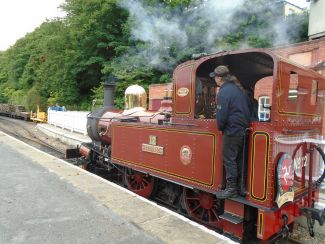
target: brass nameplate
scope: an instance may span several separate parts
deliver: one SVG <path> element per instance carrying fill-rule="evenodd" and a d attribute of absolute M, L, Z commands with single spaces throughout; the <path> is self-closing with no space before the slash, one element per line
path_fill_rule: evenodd
<path fill-rule="evenodd" d="M 144 144 L 143 142 L 142 147 L 142 151 L 156 154 L 163 155 L 164 153 L 164 147 L 160 146 L 157 146 L 149 144 Z"/>

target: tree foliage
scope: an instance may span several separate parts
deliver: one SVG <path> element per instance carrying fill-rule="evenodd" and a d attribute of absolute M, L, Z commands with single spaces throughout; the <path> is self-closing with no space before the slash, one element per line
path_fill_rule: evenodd
<path fill-rule="evenodd" d="M 56 103 L 60 103 L 68 108 L 83 109 L 90 109 L 92 99 L 103 99 L 103 83 L 111 73 L 117 77 L 116 96 L 116 104 L 122 108 L 124 90 L 131 84 L 139 84 L 146 88 L 151 84 L 169 82 L 176 65 L 190 58 L 193 53 L 209 52 L 221 50 L 251 47 L 269 47 L 303 41 L 307 40 L 308 13 L 289 16 L 286 20 L 279 15 L 276 1 L 256 0 L 238 0 L 240 7 L 231 9 L 233 13 L 231 21 L 225 22 L 226 17 L 204 14 L 211 1 L 200 0 L 66 0 L 61 7 L 66 13 L 66 17 L 46 21 L 32 32 L 20 39 L 9 49 L 0 53 L 0 103 L 6 102 L 26 105 L 28 109 L 35 109 L 38 104 L 44 109 Z M 132 12 L 134 6 L 141 7 L 144 13 Z M 138 29 L 141 24 L 139 20 L 147 21 L 144 29 Z M 144 30 L 151 31 L 147 33 L 140 33 Z M 141 14 L 147 14 L 143 20 Z"/>

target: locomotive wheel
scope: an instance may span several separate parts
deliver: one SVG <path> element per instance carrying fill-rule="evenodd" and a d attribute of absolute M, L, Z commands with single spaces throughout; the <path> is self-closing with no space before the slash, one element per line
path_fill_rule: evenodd
<path fill-rule="evenodd" d="M 214 227 L 219 227 L 220 223 L 219 219 L 219 215 L 220 210 L 218 200 L 214 195 L 206 192 L 200 191 L 195 191 L 191 189 L 184 188 L 183 193 L 183 198 L 184 206 L 187 212 L 190 217 L 199 221 L 207 225 L 216 226 Z"/>
<path fill-rule="evenodd" d="M 153 194 L 155 187 L 155 181 L 154 177 L 148 175 L 131 169 L 126 169 L 125 172 L 125 182 L 128 189 L 133 192 L 141 196 L 146 198 L 150 198 Z"/>

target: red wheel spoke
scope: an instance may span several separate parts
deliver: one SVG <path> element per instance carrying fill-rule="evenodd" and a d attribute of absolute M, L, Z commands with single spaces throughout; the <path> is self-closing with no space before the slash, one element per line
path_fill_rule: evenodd
<path fill-rule="evenodd" d="M 183 199 L 185 207 L 186 210 L 189 215 L 189 216 L 202 222 L 210 226 L 212 225 L 217 226 L 219 227 L 220 223 L 217 221 L 219 221 L 218 214 L 218 207 L 217 203 L 218 201 L 214 195 L 206 192 L 200 191 L 195 191 L 195 192 L 191 189 L 184 188 L 183 193 Z"/>
<path fill-rule="evenodd" d="M 197 205 L 193 210 L 192 208 L 192 213 L 193 213 L 198 209 L 200 208 L 200 205 Z"/>
<path fill-rule="evenodd" d="M 137 172 L 130 169 L 128 172 L 125 172 L 125 182 L 126 184 L 128 189 L 142 196 L 147 198 L 151 196 L 153 192 L 155 180 L 151 176 L 143 174 L 144 173 Z"/>
<path fill-rule="evenodd" d="M 212 209 L 211 209 L 207 211 L 208 213 L 208 222 L 212 222 Z"/>
<path fill-rule="evenodd" d="M 146 182 L 146 185 L 149 185 L 151 183 L 145 178 L 142 179 L 145 184 Z"/>
<path fill-rule="evenodd" d="M 144 182 L 141 182 L 140 187 L 142 189 L 144 189 L 146 186 Z"/>
<path fill-rule="evenodd" d="M 203 220 L 203 217 L 206 210 L 204 209 L 202 209 L 202 211 L 200 215 L 200 219 Z"/>
<path fill-rule="evenodd" d="M 214 208 L 211 209 L 211 210 L 214 215 L 216 219 L 219 219 L 217 212 L 218 211 Z"/>
<path fill-rule="evenodd" d="M 131 187 L 132 187 L 136 188 L 133 186 L 137 185 L 137 182 L 133 180 L 133 181 L 130 182 Z"/>

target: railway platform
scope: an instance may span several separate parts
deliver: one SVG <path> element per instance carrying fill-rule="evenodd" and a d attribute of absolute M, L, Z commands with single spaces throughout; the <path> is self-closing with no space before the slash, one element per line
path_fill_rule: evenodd
<path fill-rule="evenodd" d="M 164 208 L 159 206 L 99 177 L 59 159 L 38 150 L 5 134 L 0 131 L 0 190 L 0 243 L 234 243 L 233 241 Z"/>
<path fill-rule="evenodd" d="M 64 129 L 48 124 L 44 123 L 39 123 L 41 124 L 37 124 L 37 129 L 41 130 L 41 131 L 49 136 L 57 138 L 66 143 L 72 146 L 76 146 L 79 145 L 84 142 L 87 143 L 87 142 L 91 142 L 91 139 L 86 135 L 85 135 Z"/>

